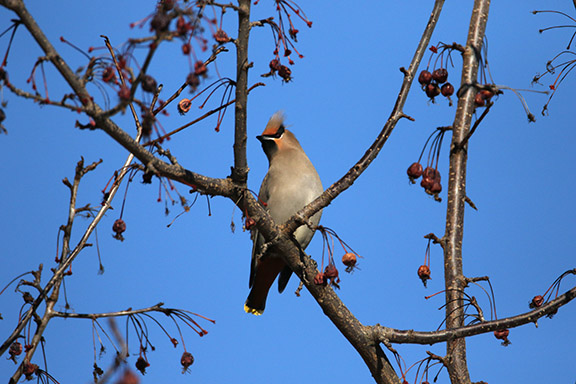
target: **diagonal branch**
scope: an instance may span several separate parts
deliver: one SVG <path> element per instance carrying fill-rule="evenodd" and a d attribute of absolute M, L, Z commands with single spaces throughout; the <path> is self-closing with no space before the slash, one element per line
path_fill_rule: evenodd
<path fill-rule="evenodd" d="M 368 167 L 377 156 L 401 118 L 414 119 L 404 114 L 403 109 L 409 92 L 419 66 L 428 46 L 444 3 L 444 0 L 436 0 L 431 14 L 426 27 L 408 69 L 399 68 L 404 75 L 404 79 L 394 107 L 382 130 L 378 135 L 373 143 L 357 163 L 349 169 L 347 173 L 323 192 L 320 196 L 289 219 L 286 224 L 286 230 L 291 233 L 299 226 L 306 223 L 307 219 L 323 208 L 327 207 L 337 196 L 349 188 Z"/>

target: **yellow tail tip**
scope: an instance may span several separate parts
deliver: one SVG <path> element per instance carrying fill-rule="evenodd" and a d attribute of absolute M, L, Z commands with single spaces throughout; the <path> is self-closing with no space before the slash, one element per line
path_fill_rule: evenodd
<path fill-rule="evenodd" d="M 256 309 L 250 307 L 245 304 L 244 307 L 245 312 L 248 313 L 259 316 L 263 314 L 264 310 L 260 310 Z"/>

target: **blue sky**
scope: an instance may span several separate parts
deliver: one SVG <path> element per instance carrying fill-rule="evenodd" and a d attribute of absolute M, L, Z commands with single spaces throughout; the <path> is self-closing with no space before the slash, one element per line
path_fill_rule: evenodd
<path fill-rule="evenodd" d="M 247 294 L 251 241 L 241 229 L 241 214 L 230 201 L 217 197 L 210 200 L 211 217 L 204 197 L 167 228 L 181 210 L 176 204 L 165 217 L 165 201 L 157 203 L 158 181 L 151 185 L 131 184 L 123 214 L 127 225 L 124 243 L 113 240 L 111 228 L 120 211 L 120 199 L 100 225 L 97 238 L 106 273 L 99 275 L 95 247 L 84 250 L 66 281 L 68 300 L 74 312 L 104 312 L 149 306 L 161 301 L 168 307 L 188 309 L 217 320 L 215 325 L 203 323 L 210 333 L 202 339 L 187 331 L 186 347 L 197 358 L 188 375 L 180 375 L 181 348 L 175 349 L 153 324 L 148 324 L 156 351 L 148 355 L 151 366 L 142 382 L 209 383 L 371 382 L 371 376 L 361 360 L 305 291 L 298 299 L 294 277 L 283 295 L 271 292 L 264 316 L 247 316 L 242 309 Z M 576 184 L 571 173 L 576 158 L 573 107 L 575 78 L 569 76 L 550 104 L 548 117 L 539 113 L 548 97 L 527 91 L 523 93 L 538 121 L 529 124 L 518 99 L 510 91 L 500 96 L 470 142 L 467 193 L 480 210 L 465 212 L 464 272 L 468 277 L 489 275 L 495 291 L 499 318 L 525 312 L 533 295 L 540 294 L 565 270 L 574 268 L 575 209 L 572 200 Z M 268 166 L 257 139 L 270 116 L 280 108 L 328 187 L 359 159 L 381 129 L 393 106 L 403 77 L 397 68 L 408 65 L 432 6 L 417 0 L 395 3 L 370 1 L 354 8 L 338 3 L 301 4 L 314 25 L 310 30 L 301 24 L 298 49 L 306 57 L 292 67 L 294 82 L 287 84 L 270 80 L 250 95 L 248 115 L 249 186 L 257 191 Z M 424 296 L 443 290 L 441 250 L 436 245 L 431 252 L 432 279 L 425 290 L 415 272 L 424 259 L 427 233 L 443 234 L 446 205 L 432 200 L 416 185 L 409 185 L 405 170 L 418 157 L 424 142 L 434 128 L 451 124 L 455 108 L 440 98 L 434 105 L 416 86 L 403 110 L 416 121 L 401 120 L 379 157 L 352 188 L 336 199 L 324 212 L 322 224 L 333 229 L 363 257 L 355 274 L 342 274 L 340 298 L 365 325 L 380 324 L 401 329 L 436 330 L 443 318 L 441 295 L 426 301 Z M 20 100 L 4 90 L 9 135 L 0 137 L 3 186 L 0 191 L 2 255 L 0 259 L 0 283 L 44 263 L 46 281 L 56 253 L 57 230 L 67 218 L 68 192 L 60 180 L 73 177 L 75 164 L 83 155 L 87 162 L 105 160 L 81 185 L 79 204 L 98 205 L 105 183 L 126 158 L 126 151 L 100 131 L 80 131 L 73 126 L 78 114 Z M 564 307 L 553 319 L 511 330 L 511 345 L 504 349 L 491 333 L 468 339 L 469 367 L 473 381 L 542 383 L 547 382 L 570 383 L 576 380 L 574 357 L 576 304 Z M 540 28 L 568 22 L 559 15 L 531 15 L 542 4 L 538 1 L 493 2 L 487 30 L 490 70 L 496 84 L 527 90 L 534 75 L 544 71 L 545 63 L 566 46 L 572 30 L 559 30 L 538 34 Z M 57 41 L 61 35 L 83 48 L 103 45 L 100 35 L 108 35 L 115 46 L 134 33 L 127 25 L 151 13 L 154 2 L 93 2 L 61 1 L 27 5 L 61 53 L 75 68 L 85 62 L 81 55 Z M 213 118 L 176 135 L 166 146 L 189 169 L 215 177 L 226 177 L 232 164 L 232 108 L 217 134 Z M 49 372 L 61 382 L 90 382 L 93 353 L 90 321 L 55 319 L 45 334 Z M 177 44 L 163 48 L 149 71 L 164 86 L 164 99 L 183 82 L 189 68 Z M 471 2 L 448 2 L 432 41 L 465 43 Z M 23 87 L 39 52 L 23 29 L 18 32 L 8 65 L 11 81 Z M 260 81 L 274 50 L 270 30 L 255 28 L 250 46 L 251 84 Z M 10 289 L 0 297 L 0 336 L 13 330 L 22 299 Z M 408 366 L 426 356 L 426 349 L 443 356 L 444 346 L 397 346 Z M 187 116 L 179 116 L 173 106 L 162 123 L 168 131 L 200 114 L 195 105 Z M 232 76 L 233 51 L 223 55 L 218 69 L 221 76 Z M 49 91 L 55 96 L 68 91 L 48 67 Z M 254 20 L 273 14 L 273 7 L 264 0 L 252 8 Z M 576 15 L 571 1 L 548 1 L 548 7 Z M 322 254 L 322 241 L 316 236 L 307 251 L 318 260 Z M 450 79 L 457 87 L 461 60 L 453 54 L 455 68 L 449 67 Z M 0 359 L 0 370 L 6 380 L 15 367 L 12 362 Z M 445 142 L 439 169 L 447 181 L 447 148 Z M 489 313 L 486 297 L 480 289 L 472 288 L 468 294 L 475 295 Z M 77 241 L 87 222 L 79 219 L 72 235 Z M 98 364 L 106 368 L 113 355 L 111 346 Z M 12 15 L 2 9 L 0 25 L 7 25 Z M 561 292 L 575 285 L 573 275 L 562 284 Z M 133 133 L 129 117 L 117 121 Z M 0 39 L 0 53 L 5 51 L 7 37 Z M 235 19 L 231 12 L 224 19 L 233 26 Z M 445 372 L 440 374 L 439 383 L 449 382 Z M 214 69 L 209 69 L 210 79 L 218 79 Z M 236 224 L 236 233 L 230 231 L 231 218 Z M 178 190 L 186 196 L 188 189 L 179 185 Z"/>

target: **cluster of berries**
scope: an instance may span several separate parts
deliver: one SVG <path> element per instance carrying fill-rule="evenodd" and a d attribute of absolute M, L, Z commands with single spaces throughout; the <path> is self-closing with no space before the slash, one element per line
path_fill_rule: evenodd
<path fill-rule="evenodd" d="M 416 183 L 414 181 L 422 176 L 422 179 L 420 185 L 425 189 L 426 193 L 434 195 L 438 194 L 442 191 L 441 180 L 441 176 L 439 171 L 435 168 L 429 166 L 424 169 L 419 162 L 414 162 L 416 163 L 411 164 L 407 171 L 407 173 L 412 183 Z"/>
<path fill-rule="evenodd" d="M 447 82 L 448 76 L 448 72 L 446 68 L 437 68 L 432 73 L 427 70 L 421 71 L 419 75 L 418 80 L 426 94 L 430 99 L 434 100 L 435 97 L 441 94 L 448 98 L 454 94 L 454 88 L 451 83 Z"/>

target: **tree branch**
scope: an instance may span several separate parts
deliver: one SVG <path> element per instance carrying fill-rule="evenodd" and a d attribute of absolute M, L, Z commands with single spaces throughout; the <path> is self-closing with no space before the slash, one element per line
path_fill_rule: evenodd
<path fill-rule="evenodd" d="M 385 327 L 378 325 L 372 327 L 377 338 L 382 341 L 387 341 L 393 343 L 424 344 L 432 345 L 436 343 L 449 341 L 471 336 L 482 334 L 493 331 L 521 326 L 529 323 L 533 323 L 537 324 L 537 320 L 545 316 L 555 314 L 559 308 L 576 298 L 576 287 L 575 287 L 546 304 L 536 309 L 516 316 L 455 328 L 429 332 L 425 332 L 410 330 L 399 330 Z"/>
<path fill-rule="evenodd" d="M 248 60 L 248 47 L 250 32 L 250 14 L 251 0 L 239 0 L 238 13 L 238 36 L 236 40 L 237 59 L 236 64 L 237 73 L 236 80 L 235 129 L 234 146 L 234 165 L 231 176 L 232 180 L 242 186 L 246 185 L 248 173 L 248 168 L 246 154 L 247 132 L 247 108 L 248 94 L 247 90 L 248 78 L 248 71 L 251 65 Z"/>
<path fill-rule="evenodd" d="M 294 215 L 286 222 L 286 230 L 291 233 L 299 226 L 305 223 L 310 217 L 323 208 L 327 207 L 337 196 L 349 188 L 367 168 L 377 156 L 391 134 L 396 125 L 401 118 L 406 118 L 413 120 L 402 111 L 405 104 L 407 97 L 419 66 L 428 46 L 443 6 L 445 0 L 436 0 L 426 27 L 420 40 L 408 69 L 402 68 L 400 70 L 404 75 L 404 79 L 394 107 L 387 121 L 373 143 L 357 163 L 349 169 L 347 173 L 323 192 L 323 193 L 312 202 Z"/>
<path fill-rule="evenodd" d="M 475 89 L 472 85 L 477 83 L 480 53 L 484 37 L 490 3 L 490 0 L 475 0 L 468 35 L 466 47 L 463 56 L 463 68 L 461 82 L 463 91 L 459 96 L 455 118 L 452 131 L 452 142 L 450 154 L 450 160 L 446 223 L 445 234 L 443 238 L 446 305 L 446 329 L 458 328 L 464 325 L 464 310 L 462 292 L 466 284 L 462 268 L 462 246 L 466 191 L 467 143 L 459 150 L 455 150 L 467 135 L 470 130 L 472 117 L 475 110 Z M 465 338 L 447 339 L 447 352 L 446 359 L 448 371 L 453 384 L 470 383 L 470 379 L 466 359 L 466 345 Z"/>

